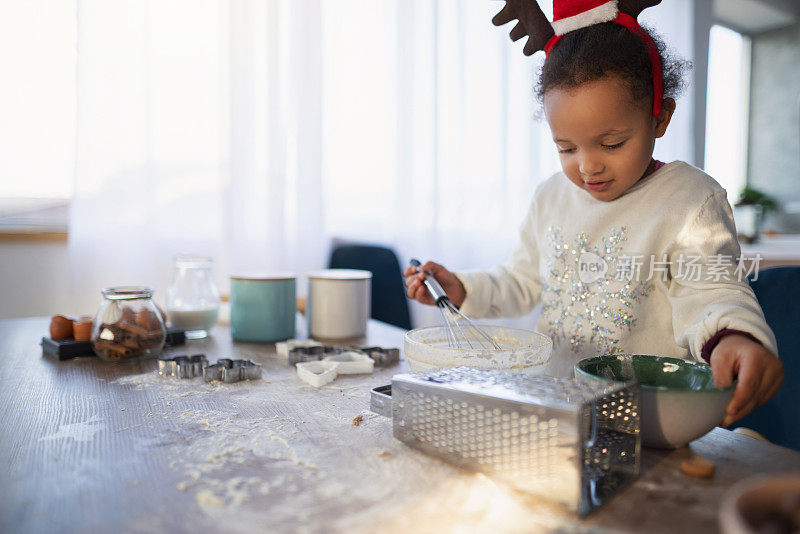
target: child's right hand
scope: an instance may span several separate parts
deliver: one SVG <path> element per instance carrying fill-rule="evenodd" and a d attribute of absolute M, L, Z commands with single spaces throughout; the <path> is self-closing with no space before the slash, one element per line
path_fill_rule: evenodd
<path fill-rule="evenodd" d="M 742 418 L 756 408 L 764 404 L 777 393 L 784 379 L 783 365 L 777 357 L 759 343 L 741 335 L 731 334 L 722 338 L 711 353 L 710 359 L 715 385 L 719 387 L 729 386 L 736 378 L 738 383 L 733 397 L 729 403 L 722 426 L 727 426 Z"/>
<path fill-rule="evenodd" d="M 449 299 L 456 307 L 460 307 L 463 303 L 466 297 L 466 290 L 460 280 L 451 272 L 441 265 L 428 261 L 419 268 L 422 271 L 427 271 L 433 274 L 435 279 L 439 282 Z M 425 273 L 418 271 L 417 267 L 408 266 L 403 273 L 406 278 L 405 283 L 407 287 L 407 296 L 424 304 L 433 305 L 435 304 L 423 281 L 426 277 Z"/>

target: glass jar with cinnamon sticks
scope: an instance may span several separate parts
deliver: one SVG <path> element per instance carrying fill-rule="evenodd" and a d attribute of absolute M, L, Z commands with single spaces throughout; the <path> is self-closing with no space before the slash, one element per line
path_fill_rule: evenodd
<path fill-rule="evenodd" d="M 94 351 L 101 359 L 118 362 L 131 362 L 158 355 L 164 346 L 166 335 L 166 330 L 163 316 L 152 300 L 153 291 L 150 287 L 133 286 L 104 288 L 102 292 L 104 299 L 94 319 L 91 340 Z"/>

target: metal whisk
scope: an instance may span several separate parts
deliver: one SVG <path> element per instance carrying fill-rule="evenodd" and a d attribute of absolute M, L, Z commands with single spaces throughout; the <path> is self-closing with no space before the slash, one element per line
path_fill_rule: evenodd
<path fill-rule="evenodd" d="M 424 284 L 439 309 L 445 324 L 448 345 L 453 348 L 488 349 L 501 350 L 500 346 L 468 317 L 461 312 L 449 299 L 446 293 L 430 271 L 421 270 L 421 263 L 415 259 L 411 259 L 410 264 L 426 275 Z"/>

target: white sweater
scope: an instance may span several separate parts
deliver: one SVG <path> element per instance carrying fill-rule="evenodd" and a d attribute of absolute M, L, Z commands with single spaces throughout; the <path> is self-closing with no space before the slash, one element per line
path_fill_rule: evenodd
<path fill-rule="evenodd" d="M 614 353 L 646 354 L 699 359 L 704 344 L 718 331 L 728 328 L 748 332 L 777 355 L 775 338 L 745 277 L 753 262 L 739 263 L 740 250 L 725 190 L 708 175 L 684 162 L 675 161 L 660 168 L 611 202 L 599 201 L 569 181 L 560 171 L 538 187 L 521 230 L 521 243 L 508 262 L 487 271 L 456 272 L 468 294 L 460 310 L 472 317 L 520 316 L 530 312 L 541 301 L 543 310 L 536 329 L 552 337 L 554 349 L 546 374 L 572 377 L 574 364 L 583 357 Z"/>

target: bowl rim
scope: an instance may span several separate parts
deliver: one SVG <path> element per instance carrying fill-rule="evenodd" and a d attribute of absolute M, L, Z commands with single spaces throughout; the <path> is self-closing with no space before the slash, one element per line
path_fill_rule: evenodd
<path fill-rule="evenodd" d="M 627 353 L 625 354 L 601 355 L 584 358 L 579 361 L 573 366 L 575 374 L 583 376 L 591 379 L 609 382 L 621 382 L 592 374 L 580 368 L 581 364 L 608 358 L 630 357 L 631 358 L 651 358 L 666 363 L 674 363 L 680 365 L 687 365 L 695 367 L 706 368 L 710 371 L 712 366 L 704 363 L 678 358 L 653 355 Z M 663 386 L 658 386 L 639 384 L 642 390 L 653 391 L 664 391 L 699 394 L 727 392 L 732 391 L 737 386 L 737 380 L 734 380 L 730 386 L 706 388 L 697 390 Z"/>
<path fill-rule="evenodd" d="M 718 518 L 720 525 L 734 523 L 738 526 L 745 525 L 750 528 L 750 522 L 745 518 L 741 508 L 744 499 L 763 491 L 772 489 L 776 486 L 793 485 L 800 487 L 800 471 L 791 471 L 782 473 L 762 473 L 750 476 L 736 483 L 723 494 L 718 513 Z"/>
<path fill-rule="evenodd" d="M 513 332 L 522 332 L 527 335 L 534 334 L 541 340 L 541 344 L 537 345 L 536 348 L 543 348 L 549 346 L 552 348 L 553 343 L 550 337 L 542 333 L 535 330 L 531 330 L 513 327 L 507 327 L 500 325 L 493 325 L 477 324 L 480 328 L 501 329 Z M 409 330 L 404 333 L 404 341 L 406 342 L 424 346 L 426 344 L 418 340 L 412 339 L 410 336 L 415 333 L 420 333 L 426 331 L 430 331 L 438 329 L 447 328 L 443 325 L 433 325 Z M 440 350 L 456 354 L 464 353 L 474 351 L 474 349 L 449 347 L 439 347 Z M 510 347 L 500 352 L 522 349 L 524 347 Z"/>

